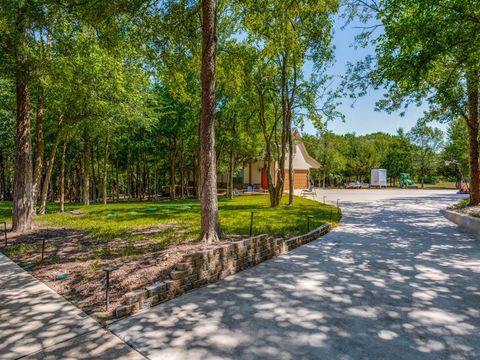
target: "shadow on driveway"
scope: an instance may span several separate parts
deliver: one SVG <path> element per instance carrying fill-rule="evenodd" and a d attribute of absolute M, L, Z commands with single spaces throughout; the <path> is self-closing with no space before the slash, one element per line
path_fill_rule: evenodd
<path fill-rule="evenodd" d="M 439 209 L 454 197 L 432 195 L 427 197 L 405 198 L 358 203 L 342 203 L 345 224 L 319 240 L 272 260 L 139 314 L 112 324 L 111 330 L 151 359 L 263 359 L 480 359 L 480 244 L 470 236 L 462 233 L 439 214 Z"/>

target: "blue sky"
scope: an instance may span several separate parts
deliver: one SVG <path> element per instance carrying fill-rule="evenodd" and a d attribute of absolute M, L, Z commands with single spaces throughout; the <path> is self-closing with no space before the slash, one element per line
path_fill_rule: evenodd
<path fill-rule="evenodd" d="M 342 99 L 343 104 L 339 107 L 339 111 L 345 115 L 345 122 L 339 119 L 329 123 L 328 128 L 338 134 L 344 134 L 350 132 L 354 132 L 359 135 L 371 133 L 380 131 L 393 134 L 401 127 L 408 131 L 424 113 L 422 108 L 411 107 L 407 109 L 405 116 L 401 117 L 400 112 L 392 114 L 384 112 L 378 112 L 374 110 L 376 101 L 382 98 L 382 90 L 376 91 L 372 89 L 369 94 L 364 97 L 357 99 L 353 104 L 353 100 L 349 98 Z M 344 23 L 344 19 L 337 19 L 335 23 L 335 31 L 333 41 L 335 48 L 335 63 L 329 70 L 329 74 L 339 77 L 345 73 L 348 62 L 354 62 L 363 58 L 368 54 L 374 52 L 373 48 L 355 48 L 352 46 L 356 34 L 360 31 L 354 27 L 359 25 L 357 24 L 348 25 L 343 31 L 341 28 Z M 315 130 L 311 124 L 307 123 L 303 129 L 305 132 L 314 134 Z M 432 124 L 444 129 L 444 125 Z M 304 72 L 309 73 L 309 66 L 307 66 Z"/>

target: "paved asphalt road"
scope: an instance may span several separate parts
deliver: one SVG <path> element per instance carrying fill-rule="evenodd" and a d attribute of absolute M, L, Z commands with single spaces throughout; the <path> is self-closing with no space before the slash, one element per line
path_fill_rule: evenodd
<path fill-rule="evenodd" d="M 460 231 L 439 214 L 439 209 L 459 198 L 452 191 L 384 190 L 317 191 L 318 198 L 334 202 L 339 198 L 344 214 L 343 225 L 319 240 L 219 282 L 191 292 L 162 305 L 112 324 L 110 330 L 151 359 L 480 359 L 480 241 Z"/>

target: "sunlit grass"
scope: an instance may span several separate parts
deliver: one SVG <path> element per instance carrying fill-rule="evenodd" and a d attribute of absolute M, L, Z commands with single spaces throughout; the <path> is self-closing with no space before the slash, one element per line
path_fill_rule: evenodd
<path fill-rule="evenodd" d="M 0 222 L 4 222 L 4 221 L 8 224 L 12 223 L 11 222 L 12 214 L 12 203 L 10 202 L 0 201 Z M 3 229 L 1 224 L 0 227 L 0 231 L 4 230 Z"/>
<path fill-rule="evenodd" d="M 454 182 L 441 181 L 435 184 L 424 184 L 424 189 L 456 189 L 456 183 Z M 421 185 L 420 182 L 418 182 L 417 185 L 420 189 Z"/>
<path fill-rule="evenodd" d="M 171 243 L 177 243 L 198 237 L 200 230 L 200 202 L 196 199 L 153 202 L 127 202 L 107 204 L 93 204 L 89 206 L 77 205 L 68 205 L 65 213 L 58 213 L 58 205 L 50 204 L 46 215 L 36 217 L 34 221 L 41 222 L 42 226 L 61 227 L 85 230 L 89 234 L 94 237 L 104 239 L 111 239 L 118 238 L 136 240 L 147 239 L 154 244 L 158 242 L 162 247 Z M 254 213 L 253 234 L 267 233 L 276 236 L 287 236 L 305 233 L 307 229 L 307 216 L 312 215 L 311 228 L 330 221 L 336 224 L 340 215 L 335 207 L 295 196 L 295 202 L 293 206 L 287 206 L 287 196 L 283 197 L 282 204 L 277 208 L 270 208 L 268 195 L 254 195 L 250 196 L 240 196 L 233 199 L 219 198 L 219 211 L 222 230 L 229 235 L 249 235 L 251 211 Z M 10 221 L 11 213 L 11 203 L 3 202 L 0 206 L 0 217 Z M 74 215 L 68 211 L 75 210 Z"/>

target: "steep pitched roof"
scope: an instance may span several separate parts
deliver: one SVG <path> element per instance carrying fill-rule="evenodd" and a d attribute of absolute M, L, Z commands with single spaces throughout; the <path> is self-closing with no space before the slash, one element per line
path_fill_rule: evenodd
<path fill-rule="evenodd" d="M 309 154 L 303 142 L 300 132 L 296 128 L 292 128 L 292 136 L 296 144 L 298 144 L 302 153 L 303 156 L 307 164 L 312 168 L 321 168 L 321 164 L 312 157 Z"/>

